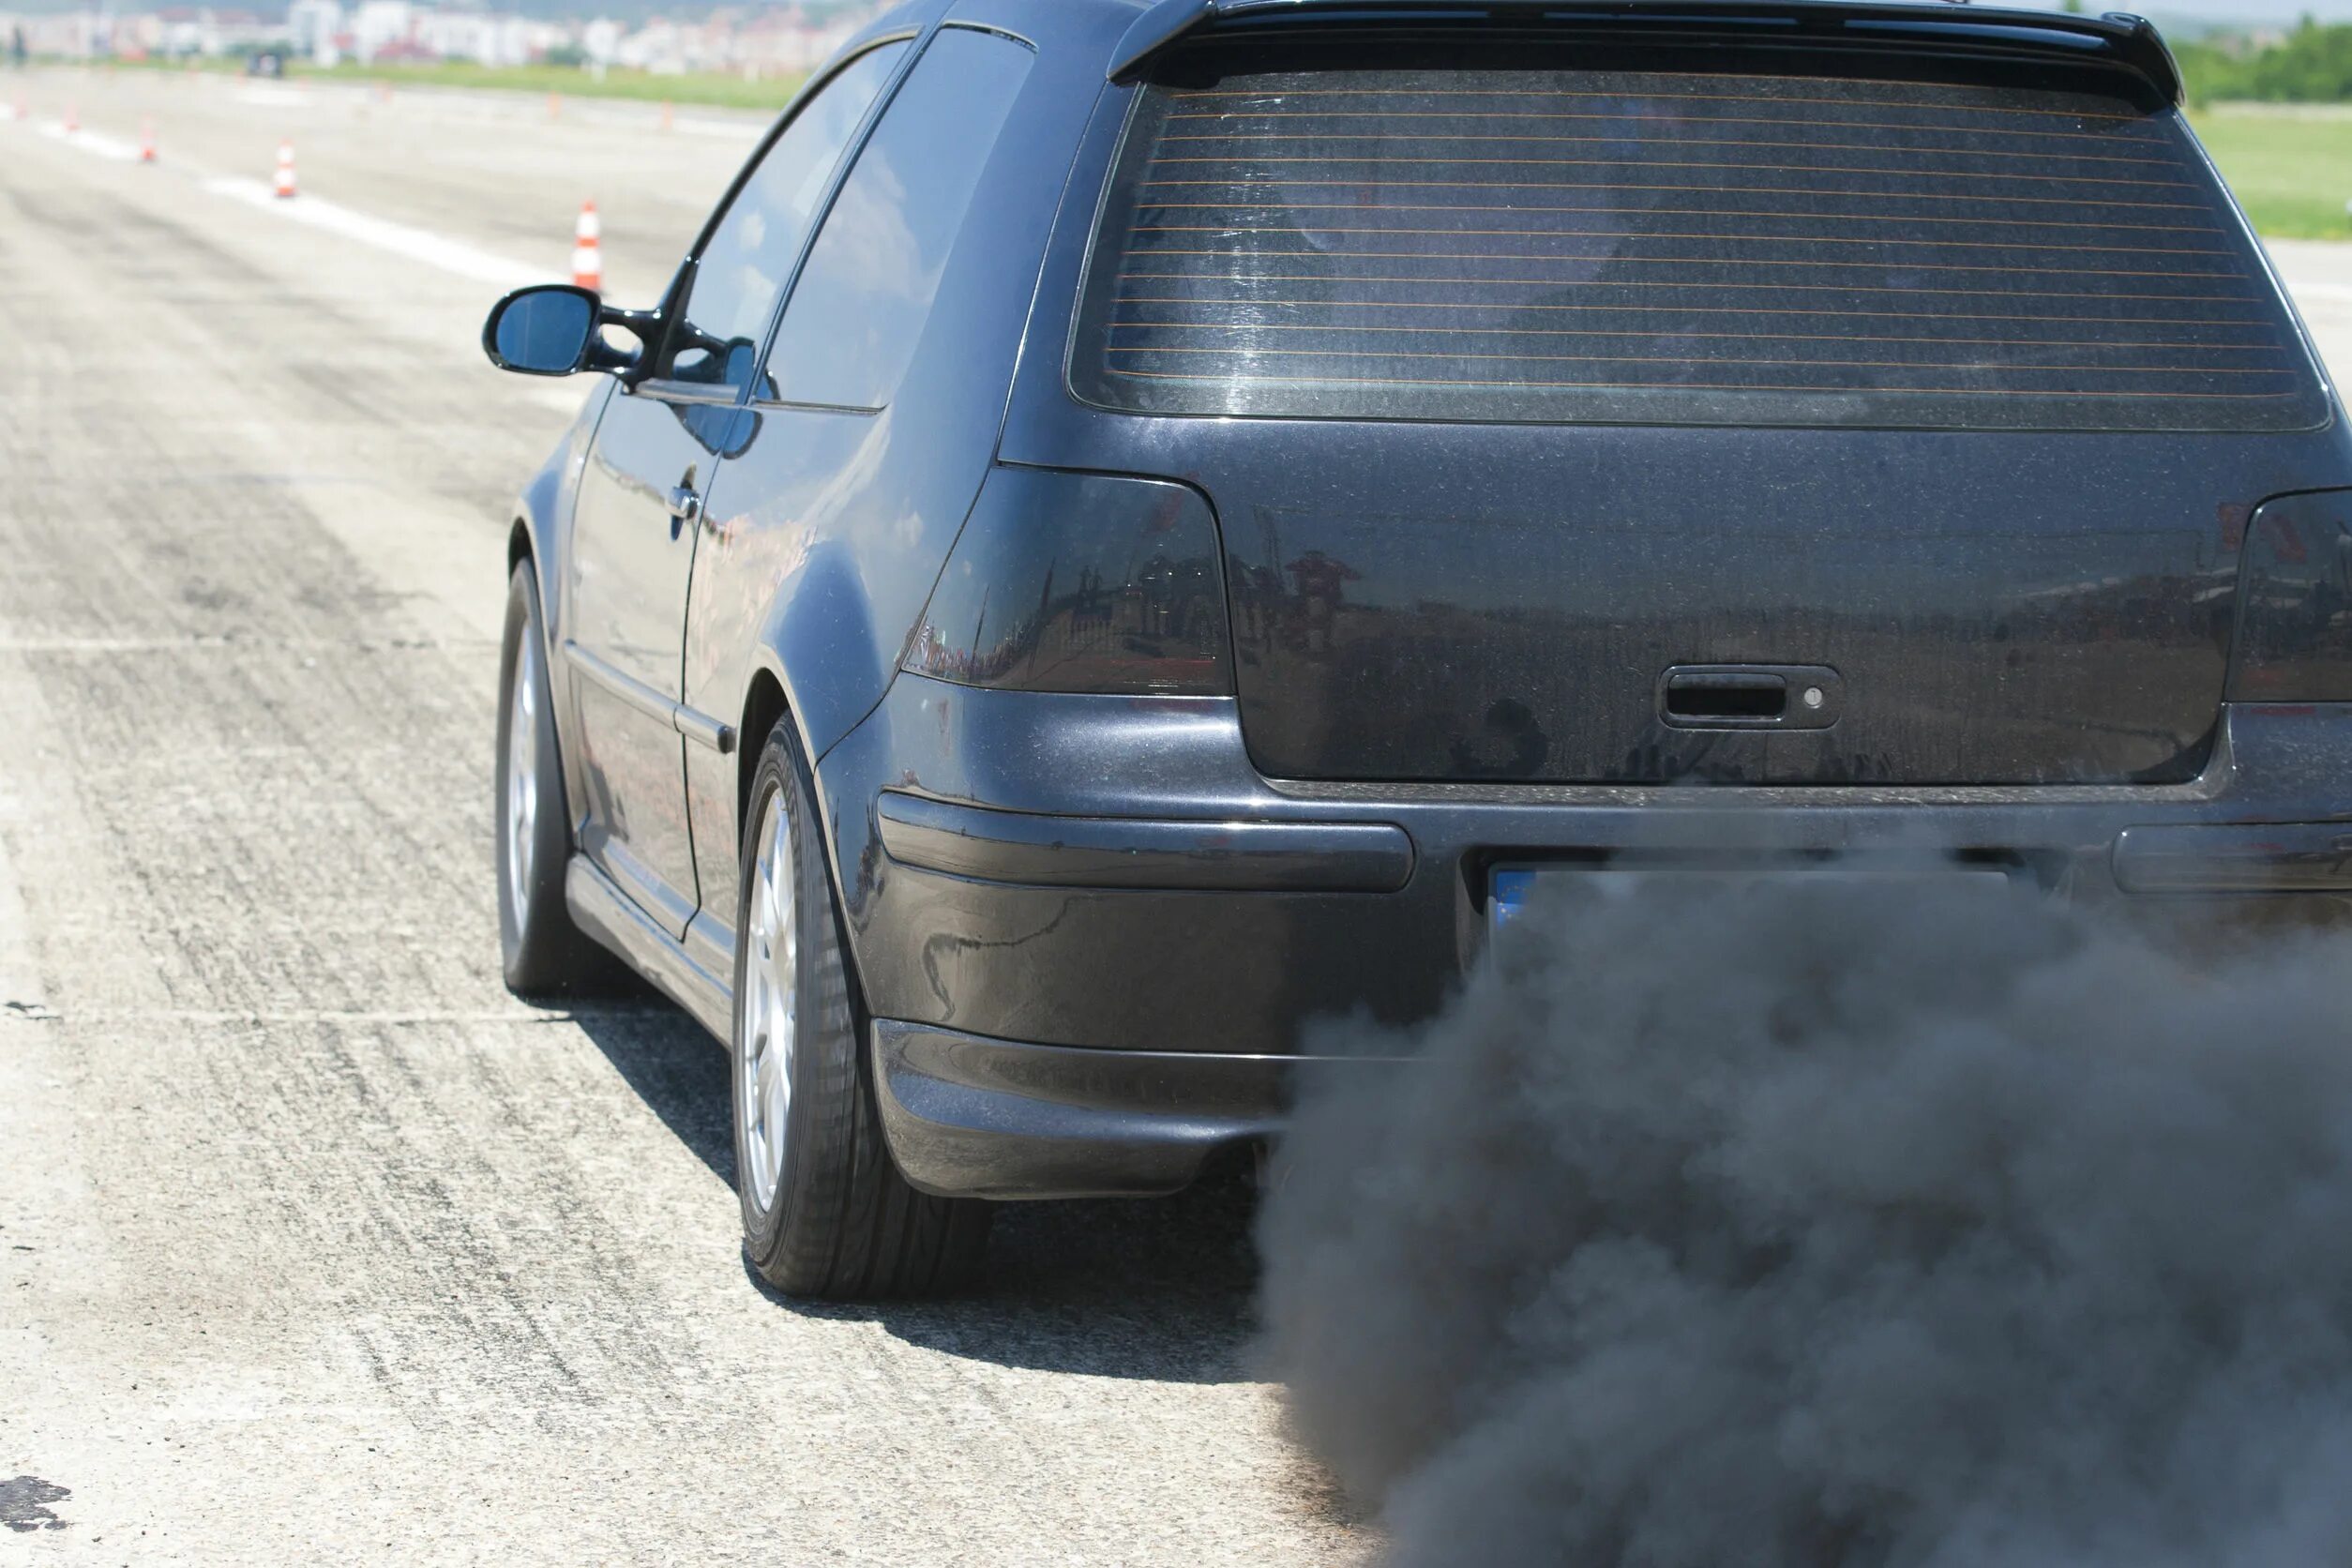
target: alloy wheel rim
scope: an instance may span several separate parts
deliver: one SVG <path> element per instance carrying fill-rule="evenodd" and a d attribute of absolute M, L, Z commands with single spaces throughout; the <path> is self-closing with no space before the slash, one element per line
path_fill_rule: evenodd
<path fill-rule="evenodd" d="M 761 819 L 746 934 L 746 980 L 737 1022 L 738 1119 L 747 1174 L 756 1206 L 762 1212 L 772 1209 L 784 1167 L 796 1030 L 797 927 L 791 822 L 777 795 L 771 795 Z"/>
<path fill-rule="evenodd" d="M 505 860 L 511 908 L 519 931 L 527 914 L 535 845 L 536 802 L 536 653 L 527 624 L 522 633 L 511 696 L 507 744 Z"/>

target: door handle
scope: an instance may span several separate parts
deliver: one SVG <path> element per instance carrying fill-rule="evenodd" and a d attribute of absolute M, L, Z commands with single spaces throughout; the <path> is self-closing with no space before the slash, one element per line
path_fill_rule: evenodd
<path fill-rule="evenodd" d="M 703 508 L 702 499 L 689 485 L 682 484 L 671 490 L 667 499 L 669 514 L 680 523 L 689 525 L 700 522 Z"/>
<path fill-rule="evenodd" d="M 1666 669 L 1658 679 L 1656 690 L 1658 718 L 1668 727 L 1694 729 L 1760 728 L 1792 730 L 1821 730 L 1836 724 L 1841 717 L 1843 683 L 1836 670 L 1824 666 L 1738 665 L 1678 665 Z"/>

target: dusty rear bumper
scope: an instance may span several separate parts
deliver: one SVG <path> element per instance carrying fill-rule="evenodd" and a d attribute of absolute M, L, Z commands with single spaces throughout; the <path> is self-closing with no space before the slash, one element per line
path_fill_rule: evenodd
<path fill-rule="evenodd" d="M 872 1028 L 874 1075 L 886 1136 L 900 1170 L 917 1186 L 931 1192 L 997 1199 L 1141 1196 L 1172 1193 L 1190 1184 L 1209 1156 L 1223 1148 L 1261 1141 L 1277 1130 L 1302 1064 L 1297 1058 L 1039 1046 L 986 1037 L 929 1025 L 878 1018 Z"/>
<path fill-rule="evenodd" d="M 1505 867 L 1723 868 L 1890 854 L 1950 856 L 2075 905 L 2352 927 L 2352 705 L 2232 705 L 2206 774 L 2185 784 L 2143 787 L 1703 789 L 1397 785 L 1374 788 L 1270 782 L 1251 767 L 1230 700 L 1110 699 L 978 691 L 902 676 L 881 709 L 821 762 L 852 948 L 875 1025 L 874 1066 L 892 1149 L 917 1184 L 942 1193 L 1029 1197 L 1166 1192 L 1184 1185 L 1214 1151 L 1278 1132 L 1304 1052 L 1344 1048 L 1332 1019 L 1395 1028 L 1431 1016 L 1457 990 L 1487 948 L 1493 872 Z"/>
<path fill-rule="evenodd" d="M 2118 887 L 2131 893 L 2207 895 L 2343 894 L 2352 890 L 2352 822 L 2127 827 L 2118 835 L 2113 853 L 2113 872 Z"/>

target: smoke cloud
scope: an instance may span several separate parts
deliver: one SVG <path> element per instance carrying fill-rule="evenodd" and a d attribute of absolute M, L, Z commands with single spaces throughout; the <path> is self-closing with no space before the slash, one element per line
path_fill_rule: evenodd
<path fill-rule="evenodd" d="M 2298 931 L 2247 935 L 2224 953 L 2211 931 L 2132 929 L 1970 882 L 1659 880 L 1630 897 L 1560 892 L 1507 927 L 1489 963 L 1445 1017 L 1408 1033 L 1333 1026 L 1307 1049 L 1410 1056 L 1409 1064 L 1311 1093 L 1275 1161 L 1261 1217 L 1264 1344 L 1299 1435 L 1386 1524 L 1393 1563 L 1607 1568 L 2299 1568 L 2352 1562 L 2352 967 L 2341 940 Z"/>

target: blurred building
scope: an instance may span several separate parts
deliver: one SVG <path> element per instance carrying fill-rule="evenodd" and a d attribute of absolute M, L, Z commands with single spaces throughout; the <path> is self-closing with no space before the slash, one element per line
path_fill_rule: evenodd
<path fill-rule="evenodd" d="M 800 74 L 823 62 L 880 7 L 879 2 L 817 9 L 796 5 L 660 13 L 632 23 L 606 17 L 546 19 L 490 8 L 478 0 L 287 0 L 283 9 L 251 10 L 187 6 L 17 15 L 0 8 L 0 29 L 22 24 L 33 53 L 51 56 L 230 55 L 265 45 L 282 45 L 318 64 L 332 65 L 347 55 L 370 65 L 460 60 L 493 66 L 520 65 L 553 57 L 661 73 L 726 72 L 759 77 Z"/>
<path fill-rule="evenodd" d="M 344 11 L 339 0 L 292 0 L 287 8 L 285 35 L 294 53 L 331 64 L 339 52 L 339 40 L 344 29 Z"/>

